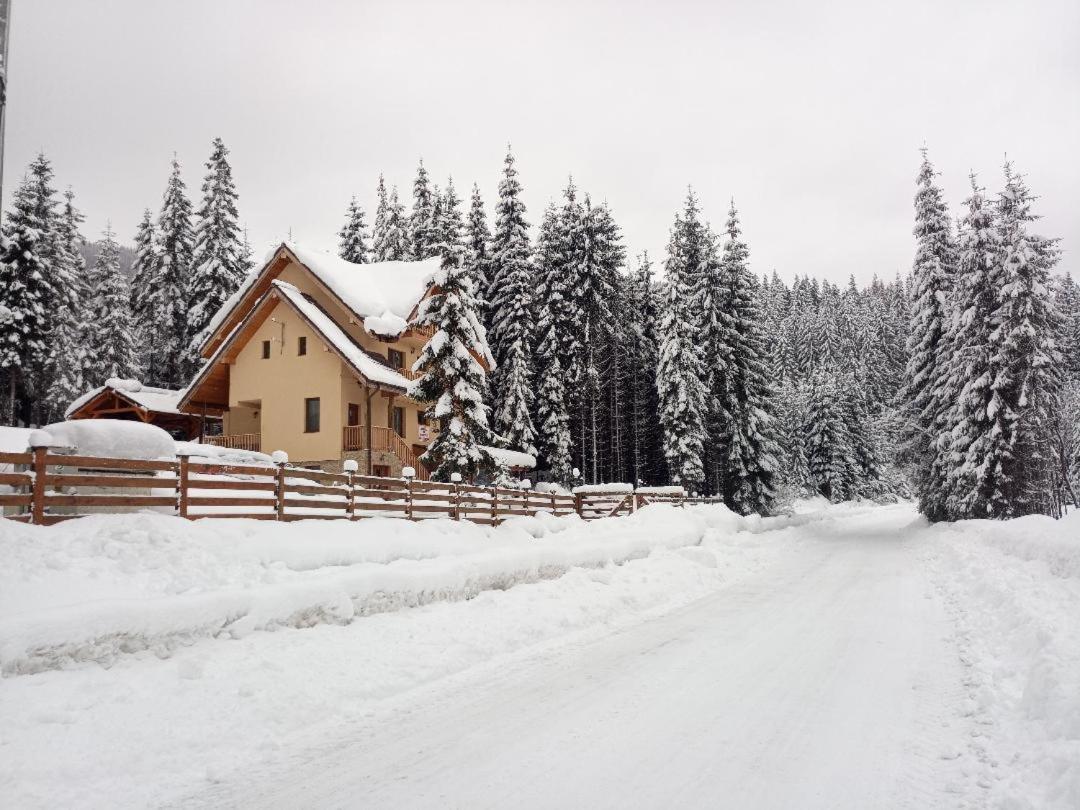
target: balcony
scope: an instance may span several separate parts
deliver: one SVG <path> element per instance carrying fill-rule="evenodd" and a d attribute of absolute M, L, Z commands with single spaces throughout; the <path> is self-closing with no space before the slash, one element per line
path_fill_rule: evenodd
<path fill-rule="evenodd" d="M 391 428 L 374 426 L 370 428 L 365 425 L 356 425 L 343 428 L 343 451 L 356 451 L 369 450 L 377 452 L 390 452 L 397 456 L 404 466 L 412 466 L 416 471 L 419 480 L 428 480 L 428 472 L 410 446 L 395 432 Z M 368 433 L 370 429 L 371 442 L 368 447 Z"/>
<path fill-rule="evenodd" d="M 242 434 L 234 434 L 211 436 L 203 436 L 203 443 L 230 449 L 235 449 L 259 452 L 261 451 L 261 433 L 246 433 Z"/>

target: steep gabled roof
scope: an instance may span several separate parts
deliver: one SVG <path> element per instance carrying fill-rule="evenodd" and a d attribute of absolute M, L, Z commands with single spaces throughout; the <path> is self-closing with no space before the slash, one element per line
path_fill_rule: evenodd
<path fill-rule="evenodd" d="M 353 264 L 329 253 L 309 248 L 290 242 L 279 245 L 269 256 L 261 269 L 248 277 L 210 322 L 206 339 L 201 349 L 204 356 L 216 351 L 285 268 L 294 263 L 310 274 L 325 291 L 370 332 L 385 337 L 396 338 L 405 331 L 417 305 L 426 294 L 440 267 L 440 259 L 434 258 L 412 262 L 385 262 L 369 264 Z"/>
<path fill-rule="evenodd" d="M 406 393 L 409 383 L 408 379 L 359 345 L 316 303 L 291 284 L 277 279 L 269 281 L 268 288 L 213 353 L 180 397 L 179 408 L 186 409 L 204 403 L 220 407 L 227 407 L 227 396 L 220 390 L 227 387 L 227 363 L 235 357 L 266 318 L 277 303 L 283 303 L 293 309 L 323 341 L 363 381 L 402 393 Z"/>

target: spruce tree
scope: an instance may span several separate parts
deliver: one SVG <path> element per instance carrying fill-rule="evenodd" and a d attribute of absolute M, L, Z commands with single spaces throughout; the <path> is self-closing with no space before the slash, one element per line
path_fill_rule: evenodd
<path fill-rule="evenodd" d="M 157 326 L 164 314 L 164 297 L 156 275 L 160 266 L 156 231 L 150 210 L 145 209 L 135 237 L 135 255 L 132 267 L 132 278 L 130 288 L 130 310 L 132 314 L 132 324 L 141 374 L 147 380 L 158 380 L 160 365 L 164 356 L 166 342 L 161 331 Z"/>
<path fill-rule="evenodd" d="M 439 434 L 420 459 L 431 469 L 434 480 L 448 481 L 453 473 L 458 473 L 468 480 L 473 480 L 479 472 L 493 469 L 493 460 L 482 448 L 493 443 L 488 423 L 488 407 L 483 403 L 484 369 L 477 356 L 493 364 L 477 314 L 471 278 L 463 267 L 463 247 L 456 242 L 438 247 L 442 255 L 441 269 L 435 280 L 434 293 L 421 303 L 415 323 L 419 326 L 433 326 L 437 331 L 423 348 L 412 370 L 422 375 L 410 385 L 408 396 L 418 401 L 430 403 L 426 417 L 439 423 Z"/>
<path fill-rule="evenodd" d="M 89 343 L 95 347 L 94 363 L 90 367 L 93 371 L 85 380 L 88 387 L 98 387 L 111 378 L 130 379 L 136 377 L 138 372 L 137 354 L 131 321 L 128 289 L 119 267 L 119 249 L 111 229 L 107 225 L 96 261 L 90 273 L 90 285 L 96 292 L 88 326 Z"/>
<path fill-rule="evenodd" d="M 438 241 L 438 235 L 435 231 L 435 222 L 434 211 L 437 194 L 433 192 L 429 182 L 429 176 L 421 160 L 420 160 L 413 186 L 413 209 L 408 221 L 409 257 L 417 261 L 436 254 L 434 248 Z"/>
<path fill-rule="evenodd" d="M 6 384 L 6 415 L 10 425 L 28 423 L 32 417 L 31 404 L 35 383 L 33 372 L 43 366 L 49 351 L 48 342 L 51 323 L 48 310 L 52 289 L 48 277 L 52 246 L 46 241 L 51 227 L 38 204 L 32 177 L 27 175 L 15 191 L 12 210 L 5 223 L 0 251 L 0 368 Z"/>
<path fill-rule="evenodd" d="M 346 261 L 358 264 L 368 263 L 370 251 L 368 244 L 368 237 L 363 210 L 359 205 L 354 194 L 347 207 L 345 223 L 339 233 L 339 256 Z"/>
<path fill-rule="evenodd" d="M 855 494 L 856 479 L 855 472 L 856 463 L 841 394 L 835 374 L 826 368 L 816 372 L 811 385 L 807 410 L 807 421 L 803 428 L 806 445 L 805 453 L 807 461 L 810 484 L 816 492 L 833 502 L 848 500 Z"/>
<path fill-rule="evenodd" d="M 471 199 L 465 227 L 465 250 L 464 257 L 465 269 L 470 273 L 477 296 L 477 304 L 482 324 L 490 330 L 490 307 L 487 297 L 489 287 L 491 235 L 478 185 L 473 184 Z"/>
<path fill-rule="evenodd" d="M 462 244 L 464 224 L 460 207 L 461 200 L 457 197 L 452 177 L 448 179 L 446 188 L 436 198 L 433 213 L 432 227 L 435 240 L 434 244 L 435 248 L 444 249 L 442 246 Z M 467 248 L 463 258 L 466 272 L 472 273 L 472 268 L 467 264 Z"/>
<path fill-rule="evenodd" d="M 681 217 L 677 215 L 669 244 L 666 263 L 667 293 L 661 328 L 661 343 L 658 360 L 657 379 L 660 423 L 663 431 L 663 450 L 671 480 L 689 489 L 699 488 L 705 481 L 705 473 L 702 459 L 706 434 L 705 424 L 707 391 L 704 383 L 705 372 L 698 342 L 700 331 L 695 309 L 696 269 L 688 258 L 694 256 L 694 245 L 685 245 L 685 226 Z"/>
<path fill-rule="evenodd" d="M 377 262 L 388 261 L 387 256 L 390 249 L 388 231 L 391 215 L 389 200 L 383 175 L 380 173 L 377 188 L 377 203 L 372 232 L 372 261 Z"/>
<path fill-rule="evenodd" d="M 536 374 L 536 412 L 537 438 L 540 465 L 547 470 L 549 479 L 564 485 L 570 485 L 572 476 L 571 439 L 563 371 L 559 356 L 559 342 L 553 310 L 560 305 L 562 299 L 556 298 L 546 301 L 542 307 L 537 327 L 539 335 L 535 352 Z"/>
<path fill-rule="evenodd" d="M 721 335 L 728 344 L 722 348 L 727 363 L 719 372 L 723 380 L 716 388 L 722 398 L 719 409 L 723 416 L 722 435 L 722 490 L 728 507 L 742 514 L 767 513 L 771 508 L 774 496 L 774 479 L 779 451 L 776 435 L 774 394 L 768 376 L 762 329 L 762 319 L 755 290 L 756 282 L 747 265 L 748 249 L 741 236 L 736 209 L 732 203 L 726 226 L 728 240 L 723 247 L 722 274 L 727 287 L 724 296 L 728 319 Z"/>
<path fill-rule="evenodd" d="M 212 142 L 212 153 L 206 164 L 207 173 L 202 186 L 203 199 L 199 210 L 192 257 L 192 269 L 188 286 L 189 305 L 187 331 L 192 336 L 188 346 L 184 377 L 191 375 L 202 363 L 199 349 L 206 338 L 209 322 L 239 286 L 245 274 L 243 248 L 237 208 L 237 195 L 232 178 L 232 171 L 227 159 L 228 151 L 220 137 Z"/>
<path fill-rule="evenodd" d="M 533 316 L 531 299 L 533 280 L 530 243 L 524 205 L 512 154 L 508 152 L 505 160 L 504 177 L 500 183 L 496 223 L 492 244 L 492 271 L 494 278 L 495 296 L 492 302 L 492 346 L 497 368 L 495 390 L 496 402 L 495 413 L 496 429 L 513 448 L 535 453 L 535 432 L 530 411 L 532 396 L 532 356 Z"/>
<path fill-rule="evenodd" d="M 157 377 L 151 383 L 168 388 L 179 388 L 186 384 L 188 375 L 187 350 L 194 335 L 190 327 L 191 281 L 194 235 L 191 223 L 192 206 L 185 193 L 185 185 L 180 175 L 180 164 L 174 156 L 170 176 L 163 199 L 163 206 L 157 222 L 158 251 L 154 278 L 160 289 L 161 307 L 155 327 L 163 332 L 161 358 L 152 368 Z"/>
<path fill-rule="evenodd" d="M 628 280 L 629 289 L 627 319 L 628 364 L 627 389 L 627 413 L 629 436 L 629 463 L 634 483 L 656 483 L 662 478 L 662 471 L 657 463 L 661 455 L 657 422 L 658 404 L 656 382 L 657 378 L 658 346 L 657 332 L 659 315 L 654 293 L 651 262 L 646 251 L 638 258 L 636 271 Z"/>
<path fill-rule="evenodd" d="M 1061 326 L 1049 292 L 1049 273 L 1059 257 L 1056 241 L 1030 234 L 1029 224 L 1038 218 L 1030 212 L 1032 197 L 1023 180 L 1005 164 L 1006 183 L 999 202 L 997 220 L 998 257 L 996 281 L 997 307 L 993 320 L 994 329 L 990 336 L 993 398 L 990 404 L 993 443 L 981 452 L 981 462 L 993 468 L 996 480 L 987 500 L 987 517 L 1006 518 L 1053 511 L 1055 458 L 1051 443 L 1051 428 L 1062 387 L 1061 360 L 1055 343 Z"/>
<path fill-rule="evenodd" d="M 79 248 L 83 241 L 78 228 L 85 218 L 74 206 L 74 195 L 70 188 L 65 193 L 65 202 L 59 218 L 57 260 L 66 266 L 61 275 L 70 279 L 63 306 L 58 310 L 50 342 L 49 383 L 45 405 L 45 422 L 62 420 L 66 407 L 84 391 L 84 371 L 96 354 L 96 348 L 89 342 L 87 318 L 87 310 L 92 302 L 85 264 Z"/>
<path fill-rule="evenodd" d="M 905 371 L 903 396 L 910 413 L 905 452 L 915 468 L 914 480 L 918 495 L 920 511 L 932 521 L 946 518 L 947 481 L 942 478 L 943 466 L 936 461 L 937 454 L 949 452 L 942 439 L 948 429 L 944 422 L 947 407 L 940 395 L 942 367 L 946 359 L 948 317 L 947 303 L 952 292 L 954 271 L 954 248 L 951 242 L 951 231 L 942 193 L 934 181 L 935 173 L 924 148 L 923 158 L 917 180 L 914 233 L 917 241 L 913 270 L 912 316 L 908 349 L 909 357 Z"/>
<path fill-rule="evenodd" d="M 403 204 L 399 200 L 397 188 L 393 187 L 388 202 L 386 223 L 380 261 L 404 261 L 410 259 L 409 239 L 407 227 L 408 225 Z"/>

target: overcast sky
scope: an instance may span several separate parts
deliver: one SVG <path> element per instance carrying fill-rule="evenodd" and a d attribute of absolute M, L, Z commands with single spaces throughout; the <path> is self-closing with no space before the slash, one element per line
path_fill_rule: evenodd
<path fill-rule="evenodd" d="M 143 207 L 158 210 L 174 150 L 178 153 L 192 197 L 197 197 L 212 137 L 221 135 L 230 149 L 243 218 L 259 253 L 291 230 L 298 241 L 333 248 L 349 195 L 356 192 L 371 215 L 378 172 L 409 196 L 418 157 L 441 184 L 451 172 L 462 196 L 478 181 L 491 215 L 506 144 L 512 141 L 533 225 L 572 172 L 579 187 L 610 203 L 631 255 L 646 249 L 660 260 L 674 212 L 692 183 L 710 220 L 721 225 L 731 196 L 740 208 L 755 270 L 865 280 L 910 266 L 913 181 L 924 141 L 931 151 L 954 211 L 961 206 L 970 169 L 996 192 L 1006 151 L 1039 196 L 1040 232 L 1063 238 L 1064 267 L 1078 274 L 1075 250 L 1080 231 L 1080 1 L 1048 2 L 632 2 L 396 2 L 248 0 L 13 0 L 4 200 L 38 149 L 52 158 L 60 187 L 71 184 L 87 217 L 85 233 L 95 239 L 107 221 L 130 243 Z"/>

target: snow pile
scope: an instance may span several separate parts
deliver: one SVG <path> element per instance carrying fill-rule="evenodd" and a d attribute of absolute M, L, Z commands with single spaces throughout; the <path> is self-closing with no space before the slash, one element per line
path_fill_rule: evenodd
<path fill-rule="evenodd" d="M 636 488 L 636 493 L 643 495 L 686 496 L 686 491 L 684 487 L 680 486 L 648 486 Z"/>
<path fill-rule="evenodd" d="M 575 516 L 514 518 L 495 528 L 447 520 L 420 522 L 376 519 L 311 525 L 238 520 L 190 522 L 152 514 L 93 516 L 47 528 L 16 524 L 0 524 L 0 557 L 7 563 L 0 571 L 0 672 L 34 672 L 81 660 L 108 662 L 127 652 L 151 649 L 161 656 L 199 637 L 240 637 L 254 630 L 325 623 L 346 624 L 363 615 L 433 602 L 469 598 L 485 590 L 559 576 L 572 567 L 595 567 L 642 557 L 657 549 L 698 545 L 710 524 L 730 526 L 733 515 L 722 508 L 708 514 L 657 505 L 628 518 L 585 524 Z"/>
<path fill-rule="evenodd" d="M 364 319 L 364 328 L 368 331 L 382 336 L 397 337 L 409 327 L 405 319 L 391 312 L 387 311 L 381 314 L 369 316 Z"/>
<path fill-rule="evenodd" d="M 1075 512 L 1058 522 L 1038 515 L 1007 522 L 969 521 L 928 529 L 935 542 L 925 553 L 958 627 L 957 640 L 967 670 L 968 711 L 981 730 L 971 743 L 982 770 L 977 780 L 993 797 L 992 805 L 1014 809 L 1080 808 L 1080 621 L 1080 513 Z"/>
<path fill-rule="evenodd" d="M 56 423 L 31 433 L 30 445 L 50 447 L 55 452 L 70 451 L 79 455 L 127 459 L 156 459 L 173 456 L 175 452 L 175 442 L 167 432 L 155 426 L 139 422 L 118 420 L 91 420 L 87 419 Z"/>
<path fill-rule="evenodd" d="M 175 441 L 175 455 L 187 455 L 192 462 L 201 463 L 215 463 L 224 465 L 269 466 L 273 463 L 270 455 L 261 452 L 230 448 L 196 442 Z"/>

